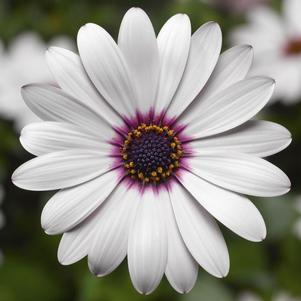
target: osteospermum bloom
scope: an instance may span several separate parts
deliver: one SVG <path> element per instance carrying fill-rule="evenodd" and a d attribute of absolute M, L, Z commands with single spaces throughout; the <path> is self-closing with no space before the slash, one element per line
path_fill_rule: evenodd
<path fill-rule="evenodd" d="M 273 77 L 277 83 L 273 99 L 282 101 L 285 103 L 293 103 L 301 99 L 301 87 L 300 83 L 301 77 L 301 20 L 300 16 L 301 8 L 301 0 L 285 0 L 283 3 L 283 16 L 279 16 L 272 8 L 266 7 L 260 7 L 250 10 L 247 16 L 249 23 L 234 29 L 231 35 L 231 39 L 234 44 L 249 43 L 254 47 L 255 53 L 254 65 L 250 73 L 252 75 L 259 75 L 264 74 Z"/>
<path fill-rule="evenodd" d="M 291 141 L 289 132 L 281 126 L 271 122 L 250 120 L 268 101 L 273 91 L 275 81 L 265 77 L 245 78 L 252 61 L 252 49 L 248 46 L 237 46 L 220 55 L 222 38 L 219 26 L 212 22 L 204 24 L 192 36 L 189 18 L 182 14 L 175 15 L 166 22 L 157 36 L 148 17 L 141 9 L 133 8 L 126 13 L 121 24 L 117 44 L 105 30 L 96 24 L 87 24 L 80 29 L 77 38 L 79 55 L 60 48 L 51 48 L 47 53 L 47 60 L 59 87 L 42 84 L 31 84 L 21 89 L 25 102 L 45 122 L 29 125 L 23 129 L 20 140 L 25 149 L 37 156 L 17 169 L 11 179 L 20 188 L 32 190 L 47 190 L 60 189 L 46 205 L 42 213 L 41 223 L 47 234 L 64 234 L 58 248 L 58 259 L 63 264 L 71 264 L 88 255 L 89 269 L 99 277 L 111 272 L 127 257 L 129 272 L 134 286 L 140 293 L 150 293 L 157 287 L 164 273 L 173 287 L 180 292 L 188 292 L 196 281 L 198 265 L 216 277 L 224 277 L 229 271 L 229 259 L 227 247 L 215 218 L 239 235 L 253 241 L 261 241 L 266 235 L 265 224 L 259 212 L 245 195 L 274 196 L 286 193 L 290 186 L 289 180 L 281 170 L 261 158 L 275 153 L 286 147 Z"/>
<path fill-rule="evenodd" d="M 54 82 L 53 78 L 47 67 L 44 56 L 47 46 L 38 34 L 34 32 L 26 32 L 19 35 L 9 43 L 7 49 L 2 48 L 0 56 L 0 116 L 14 121 L 17 130 L 19 131 L 26 125 L 39 120 L 24 103 L 20 94 L 20 88 L 29 82 Z M 51 44 L 70 49 L 74 49 L 74 45 L 68 37 L 63 36 L 52 39 Z"/>

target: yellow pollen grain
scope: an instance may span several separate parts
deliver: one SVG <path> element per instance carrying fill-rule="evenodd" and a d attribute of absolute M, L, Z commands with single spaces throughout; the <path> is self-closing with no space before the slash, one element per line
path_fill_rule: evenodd
<path fill-rule="evenodd" d="M 154 178 L 155 177 L 157 176 L 157 172 L 156 171 L 152 171 L 151 174 Z"/>
<path fill-rule="evenodd" d="M 176 159 L 177 157 L 178 156 L 174 153 L 171 153 L 170 156 L 172 159 Z"/>

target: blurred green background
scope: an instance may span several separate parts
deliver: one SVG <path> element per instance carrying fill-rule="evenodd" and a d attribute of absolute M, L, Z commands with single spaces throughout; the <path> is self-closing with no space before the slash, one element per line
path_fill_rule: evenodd
<path fill-rule="evenodd" d="M 56 255 L 59 238 L 45 235 L 40 226 L 40 212 L 50 195 L 20 190 L 11 184 L 10 177 L 16 167 L 30 158 L 19 144 L 17 131 L 13 119 L 2 116 L 0 122 L 0 180 L 4 193 L 3 201 L 1 207 L 6 220 L 4 226 L 0 231 L 0 248 L 3 254 L 3 261 L 0 266 L 0 301 L 65 300 L 83 301 L 140 300 L 225 301 L 238 300 L 242 293 L 251 292 L 264 300 L 276 300 L 274 297 L 283 292 L 301 300 L 301 241 L 295 233 L 295 225 L 301 213 L 296 210 L 296 200 L 301 188 L 299 183 L 301 178 L 301 99 L 297 104 L 289 106 L 277 103 L 263 110 L 262 117 L 278 122 L 286 127 L 292 132 L 294 140 L 289 148 L 270 159 L 288 174 L 292 182 L 292 190 L 285 198 L 253 199 L 257 207 L 261 210 L 267 224 L 268 234 L 266 241 L 256 244 L 243 240 L 222 227 L 229 249 L 231 264 L 229 276 L 221 280 L 210 276 L 201 269 L 195 288 L 187 295 L 180 295 L 173 291 L 165 279 L 154 293 L 149 296 L 141 296 L 132 288 L 125 263 L 110 275 L 104 278 L 96 278 L 90 274 L 85 260 L 71 266 L 62 266 L 58 263 Z M 133 1 L 121 0 L 109 1 L 65 0 L 61 1 L 23 0 L 0 0 L 0 39 L 4 42 L 4 50 L 16 36 L 24 32 L 35 31 L 47 42 L 57 35 L 66 35 L 74 39 L 80 26 L 88 22 L 95 22 L 104 27 L 116 38 L 122 17 L 129 7 L 138 6 L 146 10 L 152 21 L 157 32 L 167 18 L 176 13 L 183 12 L 189 14 L 194 30 L 207 20 L 215 20 L 220 24 L 224 35 L 224 48 L 228 48 L 227 39 L 228 32 L 237 25 L 244 22 L 245 11 L 237 11 L 220 8 L 209 1 L 203 3 L 199 0 L 165 0 L 155 1 L 147 0 Z M 281 1 L 270 1 L 270 5 L 279 11 Z M 5 76 L 0 67 L 0 77 Z M 0 89 L 0 102 L 3 101 Z M 280 299 L 283 301 L 296 299 Z"/>

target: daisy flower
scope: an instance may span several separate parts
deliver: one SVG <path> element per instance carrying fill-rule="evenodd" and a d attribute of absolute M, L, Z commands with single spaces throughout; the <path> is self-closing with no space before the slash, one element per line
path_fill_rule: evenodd
<path fill-rule="evenodd" d="M 283 16 L 279 16 L 271 8 L 265 7 L 261 7 L 250 10 L 247 16 L 249 24 L 236 28 L 230 36 L 233 43 L 238 44 L 247 42 L 254 46 L 255 54 L 254 66 L 249 75 L 260 75 L 264 74 L 275 78 L 277 85 L 272 99 L 279 100 L 289 104 L 298 101 L 301 97 L 301 87 L 300 83 L 301 77 L 301 20 L 300 16 L 301 8 L 301 0 L 285 0 L 283 3 Z"/>
<path fill-rule="evenodd" d="M 60 48 L 51 48 L 47 53 L 47 60 L 59 87 L 43 84 L 31 84 L 23 87 L 22 94 L 26 104 L 45 122 L 28 125 L 22 131 L 20 140 L 25 149 L 38 157 L 19 167 L 12 176 L 12 182 L 21 188 L 38 191 L 60 189 L 49 201 L 42 212 L 41 223 L 46 233 L 51 235 L 64 233 L 58 249 L 58 259 L 63 264 L 71 264 L 88 255 L 89 268 L 97 277 L 109 274 L 127 257 L 130 276 L 134 286 L 140 293 L 149 294 L 158 286 L 164 273 L 172 286 L 181 293 L 190 291 L 196 280 L 199 266 L 218 278 L 226 276 L 229 269 L 229 255 L 223 236 L 214 218 L 241 236 L 252 241 L 261 241 L 266 235 L 265 224 L 259 212 L 244 194 L 270 197 L 286 193 L 291 185 L 287 176 L 278 168 L 261 158 L 275 153 L 286 147 L 292 141 L 289 132 L 281 126 L 272 122 L 250 120 L 268 101 L 273 91 L 275 81 L 266 77 L 245 78 L 252 61 L 252 49 L 248 46 L 237 46 L 220 55 L 222 39 L 220 27 L 214 22 L 205 23 L 191 37 L 191 27 L 188 15 L 180 14 L 173 16 L 164 24 L 157 37 L 146 13 L 138 8 L 132 8 L 125 15 L 121 24 L 117 44 L 103 28 L 95 24 L 87 24 L 80 29 L 77 38 L 79 55 Z"/>
<path fill-rule="evenodd" d="M 44 55 L 47 47 L 38 34 L 33 32 L 26 32 L 15 38 L 9 45 L 7 51 L 1 47 L 0 62 L 1 73 L 0 82 L 0 115 L 5 118 L 13 120 L 18 131 L 28 124 L 39 120 L 28 108 L 21 97 L 20 92 L 20 88 L 29 82 L 54 82 L 53 78 L 46 64 Z M 73 44 L 69 38 L 63 37 L 57 37 L 50 42 L 52 44 L 71 49 L 74 49 Z"/>

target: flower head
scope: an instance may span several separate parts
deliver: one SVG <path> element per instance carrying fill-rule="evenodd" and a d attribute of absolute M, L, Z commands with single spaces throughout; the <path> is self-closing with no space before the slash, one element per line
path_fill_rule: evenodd
<path fill-rule="evenodd" d="M 135 7 L 126 13 L 121 24 L 117 44 L 103 28 L 94 24 L 87 24 L 80 29 L 78 36 L 79 55 L 60 48 L 51 48 L 47 53 L 47 60 L 59 87 L 42 84 L 33 84 L 23 87 L 22 94 L 26 104 L 45 122 L 28 125 L 22 131 L 20 140 L 25 149 L 38 157 L 19 167 L 12 176 L 13 183 L 22 188 L 32 190 L 47 190 L 60 189 L 45 206 L 41 217 L 42 226 L 48 235 L 64 233 L 58 251 L 59 262 L 70 265 L 88 255 L 89 269 L 99 277 L 111 272 L 127 257 L 130 276 L 135 287 L 139 292 L 148 294 L 157 287 L 164 273 L 173 287 L 180 292 L 188 292 L 195 283 L 199 265 L 215 277 L 224 277 L 229 271 L 229 257 L 227 247 L 215 218 L 239 235 L 253 241 L 261 241 L 266 235 L 265 224 L 259 212 L 245 195 L 274 196 L 284 194 L 289 190 L 290 182 L 284 173 L 275 166 L 261 158 L 275 153 L 286 147 L 291 141 L 289 132 L 281 126 L 270 122 L 250 120 L 268 101 L 273 92 L 274 80 L 264 77 L 245 78 L 252 62 L 252 48 L 248 46 L 237 46 L 221 54 L 221 30 L 215 22 L 204 23 L 192 36 L 189 18 L 181 13 L 172 17 L 163 26 L 157 37 L 146 13 Z"/>
<path fill-rule="evenodd" d="M 249 75 L 260 75 L 264 74 L 275 78 L 277 85 L 273 97 L 274 101 L 279 99 L 286 103 L 292 103 L 298 101 L 301 97 L 301 87 L 300 83 L 301 73 L 301 20 L 300 16 L 301 6 L 301 1 L 297 0 L 283 0 L 283 16 L 279 16 L 271 8 L 265 7 L 259 7 L 249 11 L 247 17 L 250 23 L 237 28 L 232 32 L 231 37 L 233 43 L 238 44 L 247 42 L 254 46 L 255 54 L 254 66 Z"/>

